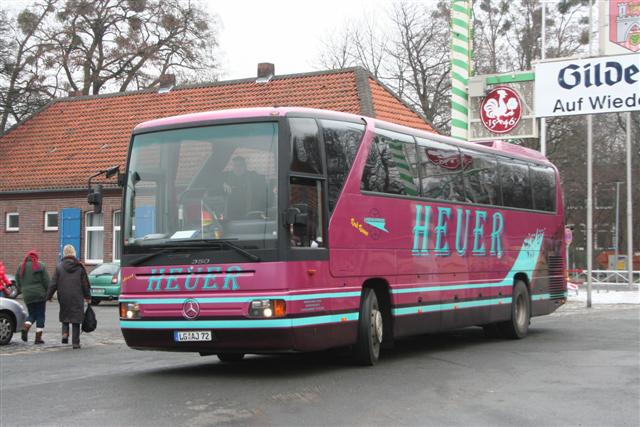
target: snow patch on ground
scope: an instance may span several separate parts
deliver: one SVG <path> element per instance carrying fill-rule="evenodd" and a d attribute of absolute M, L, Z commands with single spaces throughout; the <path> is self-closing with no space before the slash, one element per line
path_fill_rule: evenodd
<path fill-rule="evenodd" d="M 640 304 L 640 293 L 637 289 L 635 290 L 592 290 L 591 297 L 591 301 L 593 305 L 598 304 Z M 570 302 L 582 302 L 586 303 L 587 299 L 587 290 L 581 287 L 578 291 L 577 296 L 575 291 L 569 291 L 568 300 Z"/>

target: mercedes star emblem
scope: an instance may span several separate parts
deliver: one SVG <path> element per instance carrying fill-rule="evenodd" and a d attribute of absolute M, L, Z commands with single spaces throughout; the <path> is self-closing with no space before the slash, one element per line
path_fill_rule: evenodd
<path fill-rule="evenodd" d="M 182 310 L 183 316 L 187 319 L 194 319 L 199 315 L 200 311 L 199 303 L 194 299 L 188 299 L 183 303 Z"/>

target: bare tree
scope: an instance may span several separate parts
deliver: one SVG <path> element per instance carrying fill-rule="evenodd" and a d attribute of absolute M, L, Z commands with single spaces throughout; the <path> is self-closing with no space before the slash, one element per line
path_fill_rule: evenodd
<path fill-rule="evenodd" d="M 395 72 L 391 72 L 390 78 L 391 86 L 397 88 L 400 95 L 424 115 L 427 120 L 440 132 L 447 132 L 450 113 L 449 108 L 451 83 L 449 74 L 450 68 L 448 13 L 438 10 L 430 10 L 413 3 L 396 3 L 392 17 L 397 37 L 388 54 L 395 65 Z"/>
<path fill-rule="evenodd" d="M 385 60 L 388 50 L 389 40 L 386 36 L 385 31 L 377 26 L 375 17 L 365 16 L 359 20 L 345 20 L 339 30 L 331 32 L 321 41 L 322 49 L 319 53 L 317 63 L 321 68 L 337 69 L 355 66 L 361 66 L 369 70 L 375 77 L 379 78 L 385 64 Z"/>
<path fill-rule="evenodd" d="M 373 76 L 396 91 L 399 96 L 421 114 L 441 132 L 447 132 L 450 114 L 449 107 L 449 90 L 450 86 L 449 71 L 449 17 L 445 2 L 441 2 L 435 8 L 410 2 L 400 2 L 395 4 L 386 17 L 392 22 L 383 29 L 372 19 L 359 22 L 349 22 L 344 25 L 345 30 L 333 33 L 325 39 L 323 51 L 319 55 L 319 66 L 331 68 L 359 65 L 368 69 Z"/>
<path fill-rule="evenodd" d="M 511 2 L 506 0 L 481 0 L 475 13 L 474 26 L 475 37 L 474 48 L 475 52 L 474 59 L 474 69 L 480 74 L 484 74 L 497 73 L 504 69 L 505 63 L 504 47 L 505 43 L 504 37 L 511 30 L 511 21 L 508 14 Z"/>
<path fill-rule="evenodd" d="M 49 91 L 42 71 L 43 67 L 42 57 L 45 53 L 46 48 L 39 36 L 38 32 L 43 22 L 53 11 L 56 0 L 45 0 L 23 10 L 13 19 L 9 18 L 4 10 L 0 12 L 0 132 L 4 132 L 10 123 L 20 121 L 32 112 L 46 103 Z"/>
<path fill-rule="evenodd" d="M 217 44 L 214 20 L 196 2 L 176 0 L 68 0 L 57 12 L 57 23 L 47 30 L 48 37 L 57 54 L 54 66 L 65 76 L 70 89 L 85 94 L 98 94 L 106 87 L 120 91 L 150 87 L 157 83 L 158 76 L 170 70 L 177 72 L 209 73 L 217 68 L 213 55 L 213 49 Z"/>

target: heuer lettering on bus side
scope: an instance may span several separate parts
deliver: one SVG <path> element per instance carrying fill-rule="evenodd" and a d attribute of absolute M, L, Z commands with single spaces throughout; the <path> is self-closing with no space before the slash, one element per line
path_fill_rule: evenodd
<path fill-rule="evenodd" d="M 146 291 L 150 292 L 163 291 L 203 291 L 230 290 L 234 291 L 240 289 L 237 279 L 240 274 L 241 268 L 238 266 L 230 266 L 223 272 L 221 267 L 212 266 L 214 267 L 207 267 L 167 268 L 152 269 L 151 275 L 148 280 Z"/>
<path fill-rule="evenodd" d="M 469 252 L 474 256 L 492 256 L 498 258 L 503 256 L 502 236 L 504 231 L 504 218 L 500 212 L 496 212 L 490 215 L 484 210 L 460 208 L 453 209 L 448 207 L 442 207 L 434 208 L 429 205 L 415 205 L 416 214 L 413 229 L 413 238 L 412 255 L 417 256 L 428 256 L 432 254 L 439 256 L 450 256 L 454 250 L 460 257 L 465 256 Z M 450 239 L 453 232 L 454 238 Z"/>

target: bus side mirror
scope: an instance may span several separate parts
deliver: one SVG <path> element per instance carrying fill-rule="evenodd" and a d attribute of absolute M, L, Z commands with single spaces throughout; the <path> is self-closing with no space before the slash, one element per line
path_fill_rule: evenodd
<path fill-rule="evenodd" d="M 295 225 L 302 225 L 306 226 L 308 223 L 308 215 L 306 212 L 302 212 L 300 208 L 294 207 L 290 207 L 285 210 L 284 215 L 284 223 L 286 226 Z"/>
<path fill-rule="evenodd" d="M 90 189 L 90 193 L 88 194 L 87 199 L 88 203 L 93 206 L 94 212 L 96 214 L 102 213 L 102 201 L 103 197 L 102 192 L 102 184 L 97 184 Z"/>

